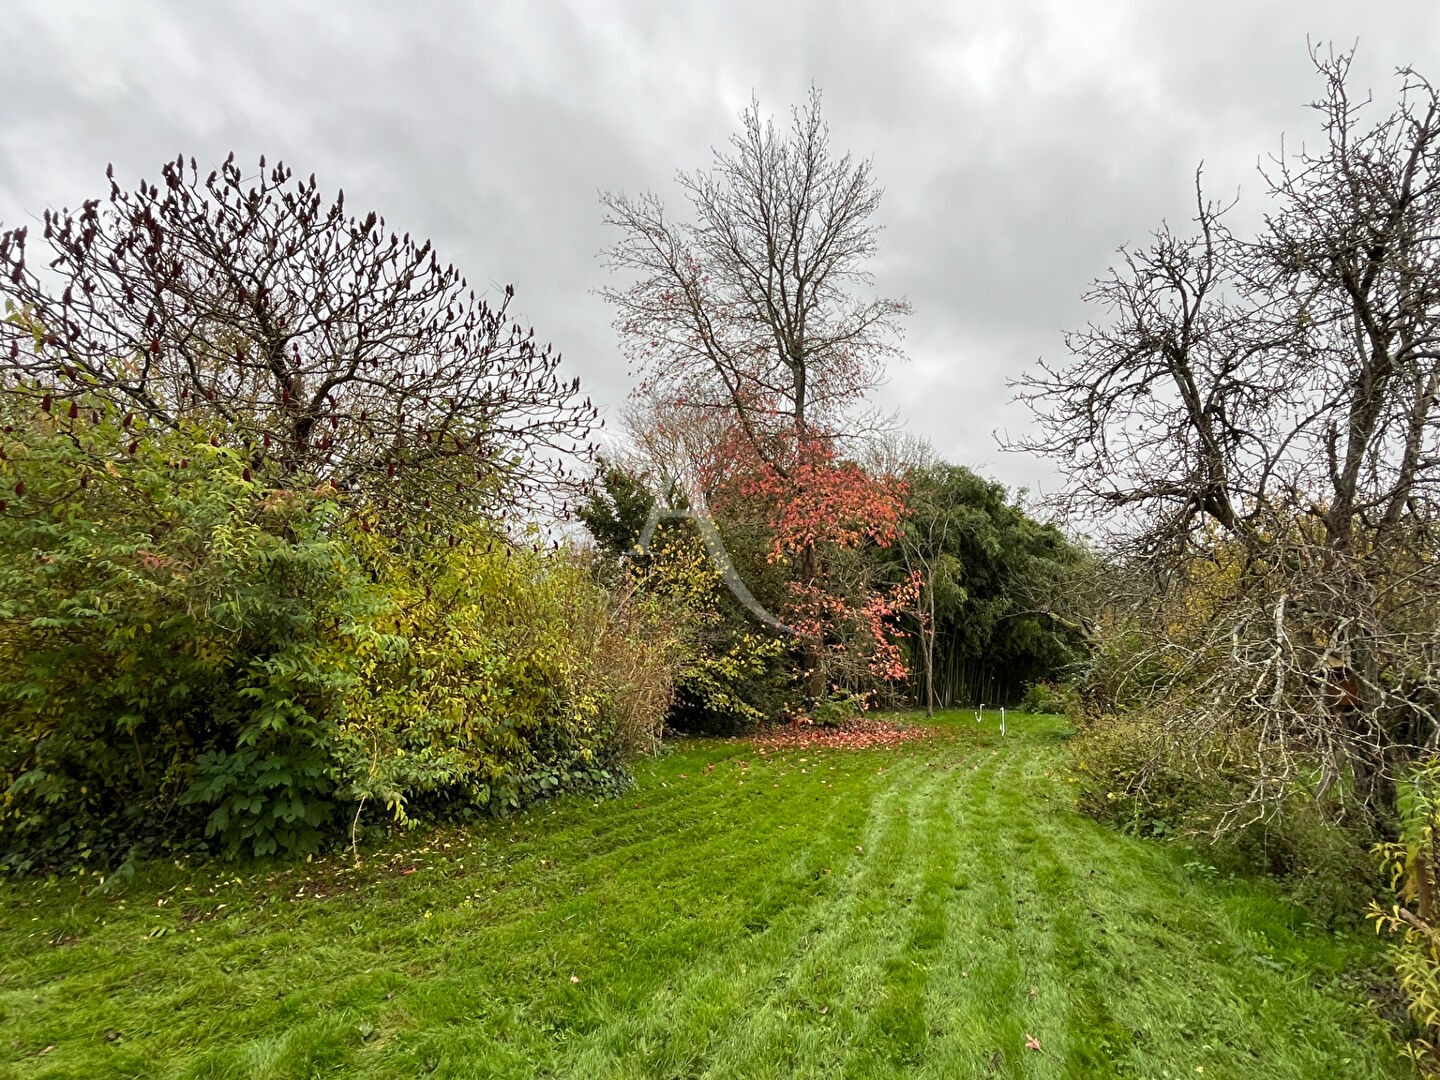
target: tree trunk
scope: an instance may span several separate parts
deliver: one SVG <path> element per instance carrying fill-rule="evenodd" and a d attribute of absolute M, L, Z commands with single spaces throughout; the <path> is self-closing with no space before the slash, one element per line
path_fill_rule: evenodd
<path fill-rule="evenodd" d="M 932 579 L 924 592 L 928 593 L 929 611 L 924 613 L 927 617 L 922 619 L 922 649 L 924 665 L 926 700 L 926 717 L 933 717 L 935 709 L 934 672 L 935 612 L 934 586 Z"/>
<path fill-rule="evenodd" d="M 824 666 L 823 640 L 806 637 L 801 646 L 802 670 L 802 687 L 806 704 L 812 706 L 824 699 L 827 690 Z M 805 547 L 801 552 L 796 567 L 795 579 L 806 586 L 812 585 L 817 577 L 818 570 L 816 553 L 812 547 Z"/>

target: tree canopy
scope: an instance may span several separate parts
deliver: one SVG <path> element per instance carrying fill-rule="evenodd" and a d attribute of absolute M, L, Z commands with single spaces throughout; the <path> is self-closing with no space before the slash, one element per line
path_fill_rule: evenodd
<path fill-rule="evenodd" d="M 742 114 L 742 131 L 731 138 L 730 150 L 715 150 L 713 167 L 677 176 L 692 213 L 690 221 L 672 221 L 658 195 L 604 195 L 607 221 L 620 235 L 607 254 L 607 265 L 623 281 L 600 292 L 614 309 L 622 344 L 645 383 L 684 409 L 721 411 L 737 424 L 758 457 L 783 471 L 811 439 L 829 440 L 854 425 L 856 409 L 882 377 L 884 360 L 895 355 L 901 317 L 911 310 L 905 300 L 864 297 L 860 291 L 872 284 L 867 264 L 877 250 L 878 229 L 871 220 L 881 201 L 869 161 L 832 152 L 817 90 L 793 113 L 789 131 L 778 130 L 754 101 Z"/>

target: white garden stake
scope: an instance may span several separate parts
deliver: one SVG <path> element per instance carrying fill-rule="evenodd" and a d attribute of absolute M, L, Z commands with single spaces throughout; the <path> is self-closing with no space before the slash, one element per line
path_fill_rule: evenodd
<path fill-rule="evenodd" d="M 1001 723 L 1000 728 L 1002 736 L 1004 736 L 1006 732 L 1005 707 L 1002 705 L 1000 709 L 1001 715 Z"/>
<path fill-rule="evenodd" d="M 976 721 L 978 725 L 982 722 L 982 713 L 984 705 L 983 701 L 978 707 L 976 713 Z"/>

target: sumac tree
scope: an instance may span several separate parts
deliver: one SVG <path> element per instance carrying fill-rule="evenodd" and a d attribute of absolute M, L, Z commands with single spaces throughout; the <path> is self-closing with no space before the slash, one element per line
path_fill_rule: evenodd
<path fill-rule="evenodd" d="M 97 392 L 167 427 L 196 416 L 214 416 L 246 443 L 247 452 L 287 473 L 323 477 L 345 488 L 394 493 L 396 473 L 429 481 L 410 493 L 417 503 L 442 490 L 490 507 L 524 501 L 545 491 L 585 443 L 595 414 L 576 381 L 561 378 L 558 354 L 510 318 L 511 287 L 496 304 L 477 297 L 458 270 L 442 262 L 432 245 L 392 231 L 376 213 L 347 214 L 343 192 L 324 198 L 313 175 L 300 181 L 280 162 L 248 174 L 232 157 L 206 175 L 181 157 L 162 166 L 159 181 L 124 189 L 109 169 L 109 196 L 85 201 L 78 210 L 45 211 L 38 239 L 24 226 L 0 233 L 0 293 L 11 315 L 0 327 L 0 368 L 10 385 L 39 383 L 44 392 Z"/>

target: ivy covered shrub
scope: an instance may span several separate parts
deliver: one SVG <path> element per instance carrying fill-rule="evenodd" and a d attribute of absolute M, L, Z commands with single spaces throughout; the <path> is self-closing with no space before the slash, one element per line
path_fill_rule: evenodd
<path fill-rule="evenodd" d="M 643 609 L 612 599 L 567 552 L 514 544 L 495 525 L 474 519 L 433 528 L 415 520 L 378 521 L 324 482 L 257 472 L 235 433 L 199 424 L 164 430 L 85 398 L 62 405 L 38 393 L 6 393 L 0 447 L 0 869 L 16 872 L 75 865 L 112 866 L 132 855 L 196 847 L 231 855 L 306 852 L 345 836 L 366 813 L 407 821 L 438 810 L 501 811 L 566 788 L 624 783 L 623 757 L 643 747 L 639 729 L 659 730 L 678 642 L 660 635 Z"/>
<path fill-rule="evenodd" d="M 673 730 L 696 734 L 727 735 L 750 731 L 779 711 L 788 677 L 784 664 L 786 642 L 741 609 L 729 594 L 720 572 L 690 523 L 674 523 L 671 528 L 658 530 L 648 558 L 631 567 L 627 584 L 667 611 L 667 624 L 675 627 L 686 643 L 674 672 L 674 699 L 666 722 Z"/>

